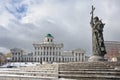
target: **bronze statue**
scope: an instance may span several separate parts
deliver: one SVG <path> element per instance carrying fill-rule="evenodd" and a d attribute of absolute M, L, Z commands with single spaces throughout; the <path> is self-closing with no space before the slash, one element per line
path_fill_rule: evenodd
<path fill-rule="evenodd" d="M 92 29 L 92 45 L 93 51 L 93 55 L 96 56 L 104 57 L 104 56 L 106 53 L 106 51 L 104 43 L 103 33 L 103 29 L 105 24 L 103 23 L 102 22 L 97 16 L 95 18 L 93 15 L 95 9 L 92 5 L 92 7 L 91 16 L 92 14 L 91 18 L 91 22 L 90 22 Z"/>

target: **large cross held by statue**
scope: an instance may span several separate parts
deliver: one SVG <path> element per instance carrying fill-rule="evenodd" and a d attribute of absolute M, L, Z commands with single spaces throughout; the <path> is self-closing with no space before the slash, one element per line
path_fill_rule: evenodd
<path fill-rule="evenodd" d="M 92 4 L 92 11 L 89 13 L 92 15 L 91 18 L 91 24 L 93 24 L 93 19 L 94 15 L 93 17 L 94 13 L 95 7 L 94 8 Z"/>

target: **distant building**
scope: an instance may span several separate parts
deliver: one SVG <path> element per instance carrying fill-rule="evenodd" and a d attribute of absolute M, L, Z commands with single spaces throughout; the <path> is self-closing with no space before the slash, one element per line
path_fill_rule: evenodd
<path fill-rule="evenodd" d="M 12 57 L 12 61 L 21 62 L 21 61 L 28 62 L 36 62 L 45 63 L 43 62 L 51 63 L 58 62 L 56 63 L 63 62 L 74 62 L 81 61 L 85 61 L 85 51 L 82 49 L 77 49 L 69 51 L 65 51 L 61 50 L 63 49 L 63 45 L 64 44 L 60 43 L 59 44 L 54 42 L 54 38 L 51 34 L 47 34 L 43 40 L 44 41 L 40 42 L 33 43 L 34 51 L 31 53 L 25 54 L 23 50 L 17 48 L 11 49 Z"/>
<path fill-rule="evenodd" d="M 24 58 L 23 55 L 25 55 L 25 51 L 21 49 L 17 48 L 12 48 L 14 49 L 10 49 L 12 56 L 11 61 L 16 62 L 21 62 L 25 60 L 22 58 Z"/>
<path fill-rule="evenodd" d="M 61 56 L 62 58 L 61 57 L 62 62 L 76 62 L 81 61 L 81 62 L 85 61 L 85 51 L 82 49 L 74 49 L 76 50 L 66 51 L 62 52 Z"/>
<path fill-rule="evenodd" d="M 4 54 L 0 53 L 0 65 L 2 65 L 6 62 L 6 58 Z"/>
<path fill-rule="evenodd" d="M 106 59 L 111 60 L 116 57 L 120 57 L 120 42 L 118 41 L 105 41 L 105 43 L 107 54 L 106 53 L 105 58 L 108 58 Z"/>

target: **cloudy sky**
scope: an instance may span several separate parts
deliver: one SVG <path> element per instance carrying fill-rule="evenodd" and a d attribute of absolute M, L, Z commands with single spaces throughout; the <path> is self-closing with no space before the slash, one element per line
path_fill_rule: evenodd
<path fill-rule="evenodd" d="M 9 51 L 9 49 L 17 47 L 17 48 L 21 48 L 29 52 L 33 50 L 33 48 L 32 43 L 42 41 L 44 37 L 47 33 L 51 33 L 54 37 L 55 38 L 55 42 L 64 44 L 64 50 L 71 50 L 77 48 L 82 48 L 86 50 L 89 55 L 91 52 L 91 45 L 92 47 L 91 40 L 91 28 L 89 23 L 90 21 L 90 17 L 91 5 L 93 4 L 96 8 L 95 12 L 95 16 L 99 16 L 102 21 L 106 24 L 104 30 L 104 37 L 106 41 L 120 41 L 120 15 L 120 0 L 0 0 L 0 52 L 4 52 L 5 53 Z"/>

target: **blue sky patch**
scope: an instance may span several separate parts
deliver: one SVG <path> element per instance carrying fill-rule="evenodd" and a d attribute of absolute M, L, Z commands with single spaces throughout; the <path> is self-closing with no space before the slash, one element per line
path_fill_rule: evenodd
<path fill-rule="evenodd" d="M 27 4 L 22 4 L 20 0 L 14 0 L 10 1 L 8 4 L 7 3 L 5 7 L 7 11 L 18 19 L 20 19 L 25 16 L 27 11 L 27 6 L 28 8 Z"/>

